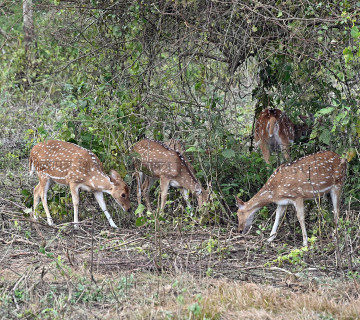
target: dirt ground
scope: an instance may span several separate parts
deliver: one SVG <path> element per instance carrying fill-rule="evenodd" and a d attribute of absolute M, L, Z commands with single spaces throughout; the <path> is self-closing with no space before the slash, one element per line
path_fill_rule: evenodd
<path fill-rule="evenodd" d="M 50 227 L 43 223 L 33 224 L 32 231 L 27 218 L 20 218 L 15 212 L 11 215 L 11 203 L 1 215 L 0 258 L 0 287 L 2 310 L 0 314 L 3 319 L 14 318 L 48 318 L 111 319 L 115 318 L 142 319 L 236 319 L 243 313 L 244 319 L 300 319 L 357 319 L 360 311 L 358 279 L 350 279 L 345 271 L 337 267 L 335 255 L 321 255 L 320 250 L 310 249 L 297 263 L 286 261 L 280 263 L 276 260 L 282 248 L 281 242 L 274 246 L 265 245 L 255 236 L 243 237 L 234 232 L 223 232 L 218 228 L 205 229 L 197 226 L 183 232 L 175 227 L 171 230 L 161 229 L 157 238 L 153 229 L 149 227 L 113 230 L 105 225 L 105 221 L 95 221 L 93 230 L 91 220 L 84 221 L 80 230 L 74 231 L 71 225 Z M 197 316 L 189 311 L 191 306 L 201 306 L 205 310 L 204 301 L 197 302 L 200 298 L 215 299 L 221 288 L 234 288 L 230 296 L 242 288 L 253 289 L 252 298 L 246 306 L 251 305 L 258 294 L 265 295 L 256 307 L 256 317 L 251 308 L 244 313 L 244 309 L 232 311 L 230 307 L 219 311 L 211 311 L 208 317 Z M 262 309 L 260 305 L 275 295 L 280 295 L 275 301 L 286 295 L 296 294 L 296 298 L 303 297 L 306 302 L 312 294 L 314 299 L 330 299 L 323 308 L 323 302 L 315 305 L 315 311 L 305 303 L 306 313 L 298 312 L 291 314 L 290 310 L 284 313 L 284 301 L 271 312 L 267 303 Z M 112 283 L 125 296 L 115 303 L 109 298 Z M 49 291 L 55 300 L 65 299 L 71 301 L 66 304 L 47 302 Z M 49 306 L 57 312 L 53 314 L 43 313 Z M 249 290 L 245 290 L 240 297 L 249 295 Z M 285 254 L 297 248 L 287 248 Z M 100 287 L 103 298 L 98 298 Z M 264 293 L 270 290 L 280 290 L 275 292 Z M 79 309 L 74 306 L 84 305 Z M 216 291 L 212 297 L 211 291 Z"/>

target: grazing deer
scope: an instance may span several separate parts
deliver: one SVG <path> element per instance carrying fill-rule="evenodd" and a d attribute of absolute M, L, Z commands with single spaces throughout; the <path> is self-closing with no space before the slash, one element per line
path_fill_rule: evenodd
<path fill-rule="evenodd" d="M 188 192 L 194 193 L 197 198 L 200 208 L 203 203 L 207 201 L 208 192 L 204 190 L 196 178 L 194 173 L 194 169 L 181 152 L 183 148 L 179 142 L 171 142 L 164 143 L 148 139 L 143 139 L 135 144 L 133 149 L 139 156 L 137 165 L 138 199 L 138 204 L 141 204 L 141 194 L 143 193 L 147 208 L 150 212 L 152 210 L 150 205 L 149 194 L 150 188 L 152 184 L 156 179 L 160 179 L 161 199 L 161 211 L 165 206 L 169 186 L 180 188 L 186 202 L 190 206 L 188 199 Z M 171 148 L 172 145 L 175 149 Z"/>
<path fill-rule="evenodd" d="M 145 200 L 147 204 L 147 208 L 151 211 L 151 206 L 148 204 L 150 203 L 149 198 L 149 193 L 152 186 L 158 178 L 153 176 L 149 176 L 142 172 L 136 172 L 138 190 L 137 194 L 138 204 L 139 206 L 141 203 L 141 195 L 143 191 Z M 176 152 L 180 152 L 190 171 L 195 175 L 195 171 L 193 167 L 184 154 L 185 150 L 184 144 L 179 140 L 175 139 L 171 139 L 168 141 L 158 142 L 166 147 L 166 148 L 175 150 Z M 183 188 L 179 188 L 186 202 L 188 207 L 192 207 L 189 200 L 189 190 Z"/>
<path fill-rule="evenodd" d="M 122 208 L 125 211 L 129 212 L 130 208 L 129 191 L 127 184 L 123 181 L 121 177 L 115 170 L 110 170 L 110 177 L 104 173 L 103 166 L 101 162 L 96 155 L 92 152 L 75 144 L 62 141 L 50 140 L 50 141 L 39 143 L 32 148 L 29 161 L 30 169 L 30 176 L 36 169 L 39 179 L 39 183 L 34 190 L 34 204 L 33 215 L 36 220 L 36 208 L 41 198 L 47 217 L 48 225 L 54 225 L 47 204 L 47 193 L 49 189 L 54 182 L 62 185 L 67 185 L 70 187 L 74 209 L 74 227 L 78 228 L 79 189 L 94 193 L 95 198 L 104 212 L 111 226 L 117 228 L 108 211 L 107 210 L 103 195 L 104 192 L 109 193 Z"/>
<path fill-rule="evenodd" d="M 307 235 L 305 226 L 304 211 L 304 200 L 318 198 L 323 195 L 330 193 L 334 210 L 334 216 L 336 224 L 339 216 L 340 199 L 342 186 L 345 178 L 347 165 L 346 161 L 340 158 L 338 154 L 330 151 L 324 151 L 306 156 L 288 164 L 284 164 L 278 167 L 270 177 L 266 183 L 255 196 L 245 203 L 241 200 L 236 198 L 238 209 L 237 213 L 239 225 L 238 230 L 245 233 L 249 230 L 256 212 L 263 207 L 271 203 L 277 203 L 276 218 L 268 242 L 270 242 L 275 238 L 278 226 L 288 204 L 293 204 L 296 210 L 297 216 L 301 226 L 303 238 L 303 245 L 307 246 Z"/>
<path fill-rule="evenodd" d="M 270 163 L 269 159 L 271 151 L 279 149 L 283 152 L 286 160 L 290 159 L 288 151 L 290 144 L 295 141 L 299 141 L 302 136 L 307 136 L 310 134 L 312 127 L 307 124 L 308 117 L 301 115 L 299 116 L 303 123 L 301 124 L 294 124 L 287 115 L 278 109 L 267 108 L 261 112 L 256 122 L 255 131 L 255 146 L 261 145 L 260 146 L 263 156 L 266 163 Z M 313 115 L 309 115 L 312 123 L 314 120 Z"/>

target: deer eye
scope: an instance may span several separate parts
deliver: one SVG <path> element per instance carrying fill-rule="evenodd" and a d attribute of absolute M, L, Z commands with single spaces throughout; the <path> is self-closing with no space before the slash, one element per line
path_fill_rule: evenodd
<path fill-rule="evenodd" d="M 122 192 L 121 197 L 125 198 L 127 196 L 125 195 L 127 194 L 123 193 Z"/>

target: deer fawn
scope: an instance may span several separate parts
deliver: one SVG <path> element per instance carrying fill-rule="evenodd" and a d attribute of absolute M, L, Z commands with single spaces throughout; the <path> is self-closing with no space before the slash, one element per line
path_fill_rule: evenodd
<path fill-rule="evenodd" d="M 303 245 L 307 247 L 307 235 L 305 226 L 304 211 L 304 200 L 318 198 L 323 195 L 330 193 L 334 210 L 335 224 L 338 221 L 339 213 L 341 190 L 345 179 L 347 164 L 345 159 L 340 159 L 339 155 L 330 151 L 324 151 L 306 156 L 288 164 L 284 164 L 278 167 L 270 177 L 266 183 L 255 196 L 245 203 L 241 200 L 236 198 L 238 209 L 237 213 L 239 225 L 238 230 L 246 233 L 250 228 L 256 212 L 263 207 L 271 203 L 277 203 L 276 218 L 268 242 L 270 242 L 275 238 L 278 226 L 288 204 L 294 204 L 298 218 L 302 230 L 303 240 Z"/>
<path fill-rule="evenodd" d="M 195 194 L 197 198 L 200 208 L 203 203 L 207 201 L 208 192 L 204 190 L 196 178 L 193 167 L 181 153 L 183 149 L 180 143 L 168 142 L 168 144 L 148 139 L 143 139 L 135 144 L 133 149 L 139 156 L 137 165 L 138 199 L 138 204 L 141 204 L 141 194 L 143 193 L 147 208 L 150 212 L 152 210 L 150 205 L 149 194 L 150 188 L 152 184 L 156 179 L 160 179 L 161 199 L 161 211 L 165 206 L 169 186 L 180 188 L 183 195 L 189 206 L 188 195 L 189 191 Z M 170 148 L 172 145 L 175 149 Z"/>
<path fill-rule="evenodd" d="M 269 159 L 271 151 L 279 149 L 283 152 L 286 160 L 290 160 L 288 150 L 291 143 L 299 140 L 303 136 L 307 136 L 310 134 L 312 127 L 307 124 L 307 120 L 310 119 L 313 124 L 314 119 L 312 114 L 309 118 L 300 114 L 299 118 L 304 122 L 301 124 L 293 124 L 289 117 L 278 109 L 267 108 L 261 112 L 256 122 L 255 131 L 255 146 L 261 145 L 260 146 L 263 156 L 266 163 L 270 163 Z"/>
<path fill-rule="evenodd" d="M 107 210 L 103 195 L 104 192 L 109 193 L 122 208 L 127 213 L 130 209 L 129 190 L 127 185 L 115 170 L 110 170 L 110 177 L 104 173 L 103 166 L 101 162 L 96 155 L 92 152 L 75 144 L 62 141 L 50 140 L 50 141 L 39 143 L 32 148 L 29 161 L 30 169 L 30 176 L 36 169 L 39 179 L 39 183 L 34 190 L 34 204 L 33 215 L 36 220 L 36 208 L 41 198 L 47 217 L 48 224 L 52 226 L 53 222 L 47 204 L 47 193 L 49 189 L 54 182 L 62 185 L 67 185 L 70 187 L 74 209 L 74 227 L 78 229 L 79 189 L 94 193 L 95 198 L 104 212 L 111 226 L 117 228 L 108 211 Z"/>

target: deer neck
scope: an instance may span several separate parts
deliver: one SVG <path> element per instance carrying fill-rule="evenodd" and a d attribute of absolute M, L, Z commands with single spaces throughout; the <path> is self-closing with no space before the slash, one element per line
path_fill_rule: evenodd
<path fill-rule="evenodd" d="M 178 179 L 176 179 L 179 184 L 184 188 L 189 190 L 193 193 L 198 193 L 199 188 L 201 188 L 201 191 L 200 196 L 203 191 L 203 189 L 200 184 L 195 177 L 186 164 L 186 163 L 183 162 L 181 168 L 181 173 Z"/>
<path fill-rule="evenodd" d="M 274 202 L 273 196 L 272 192 L 265 186 L 262 189 L 245 204 L 246 206 L 246 210 L 249 212 L 253 213 L 257 211 L 263 207 L 273 202 Z"/>
<path fill-rule="evenodd" d="M 91 188 L 92 191 L 100 191 L 109 193 L 112 188 L 113 184 L 113 182 L 111 182 L 110 177 L 101 171 L 97 170 L 98 171 L 90 172 L 88 178 L 86 182 L 86 185 Z"/>

